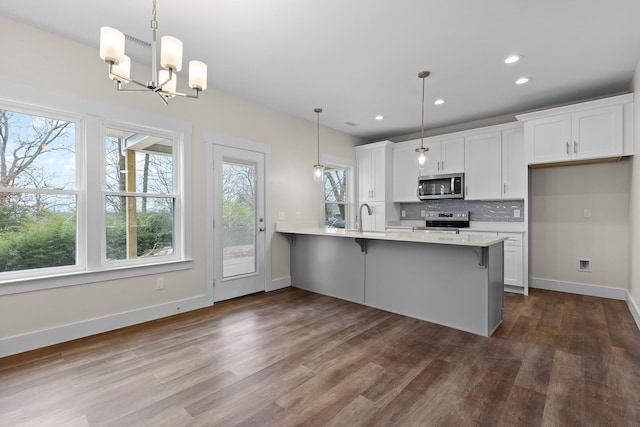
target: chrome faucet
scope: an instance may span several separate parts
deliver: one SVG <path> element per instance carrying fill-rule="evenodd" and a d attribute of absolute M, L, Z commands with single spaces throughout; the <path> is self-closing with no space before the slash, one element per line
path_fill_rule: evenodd
<path fill-rule="evenodd" d="M 366 203 L 362 203 L 360 206 L 359 210 L 358 225 L 358 230 L 359 232 L 363 232 L 362 218 L 362 208 L 366 206 L 368 215 L 372 215 L 372 210 L 370 206 Z"/>

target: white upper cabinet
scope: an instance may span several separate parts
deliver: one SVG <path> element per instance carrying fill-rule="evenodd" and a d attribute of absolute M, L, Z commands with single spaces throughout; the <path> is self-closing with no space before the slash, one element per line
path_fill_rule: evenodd
<path fill-rule="evenodd" d="M 500 131 L 492 132 L 469 136 L 465 138 L 465 199 L 470 200 L 493 199 L 500 199 L 502 196 L 502 176 L 501 172 L 502 166 L 502 135 Z"/>
<path fill-rule="evenodd" d="M 377 145 L 374 147 L 363 149 L 358 148 L 356 155 L 358 175 L 359 202 L 378 201 L 384 201 L 386 196 L 385 192 L 385 188 L 387 180 L 387 173 L 392 169 L 387 166 L 387 161 L 391 159 L 391 151 L 386 146 Z"/>
<path fill-rule="evenodd" d="M 418 169 L 417 156 L 415 150 L 420 145 L 419 141 L 409 141 L 398 145 L 394 148 L 393 155 L 393 202 L 418 202 L 417 192 L 418 180 Z"/>
<path fill-rule="evenodd" d="M 524 199 L 526 191 L 526 180 L 527 168 L 524 158 L 524 138 L 522 125 L 506 129 L 472 135 L 465 137 L 465 199 L 474 200 Z"/>
<path fill-rule="evenodd" d="M 579 162 L 586 162 L 597 159 L 614 158 L 630 154 L 625 148 L 626 139 L 632 138 L 632 133 L 627 130 L 633 125 L 628 118 L 633 101 L 633 95 L 622 95 L 620 96 L 520 115 L 516 117 L 525 123 L 525 142 L 526 162 L 531 165 L 550 163 Z"/>
<path fill-rule="evenodd" d="M 430 150 L 427 154 L 427 161 L 421 175 L 427 176 L 442 174 L 459 173 L 464 172 L 465 164 L 464 158 L 465 154 L 465 144 L 463 136 L 457 138 L 441 139 L 429 138 L 424 145 Z"/>
<path fill-rule="evenodd" d="M 524 132 L 522 127 L 502 131 L 502 199 L 524 199 L 527 191 L 527 167 L 525 159 L 524 136 Z"/>
<path fill-rule="evenodd" d="M 374 212 L 370 217 L 363 208 L 363 218 L 359 218 L 363 224 L 363 229 L 384 231 L 388 220 L 397 220 L 399 215 L 398 209 L 393 204 L 393 150 L 394 144 L 388 141 L 384 141 L 355 147 L 358 178 L 358 207 L 363 203 L 368 203 Z"/>

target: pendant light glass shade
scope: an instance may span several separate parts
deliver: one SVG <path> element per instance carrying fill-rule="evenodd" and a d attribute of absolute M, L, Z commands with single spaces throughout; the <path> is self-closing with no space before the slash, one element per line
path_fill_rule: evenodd
<path fill-rule="evenodd" d="M 424 110 L 425 100 L 424 102 L 425 94 L 425 80 L 430 74 L 429 70 L 418 73 L 418 77 L 422 79 L 422 103 L 421 126 L 421 142 L 420 147 L 415 150 L 417 155 L 418 168 L 421 171 L 426 163 L 427 159 L 427 152 L 430 150 L 426 147 L 424 147 Z"/>
<path fill-rule="evenodd" d="M 319 164 L 315 164 L 317 165 L 314 165 L 314 181 L 316 182 L 320 182 L 323 180 L 324 172 L 324 165 Z"/>
<path fill-rule="evenodd" d="M 317 164 L 314 165 L 314 182 L 322 182 L 324 175 L 324 165 L 320 164 L 319 157 L 320 150 L 319 147 L 320 143 L 319 128 L 319 114 L 323 111 L 320 107 L 313 110 L 317 115 Z"/>
<path fill-rule="evenodd" d="M 422 146 L 416 149 L 418 165 L 422 168 L 426 164 L 428 148 Z"/>

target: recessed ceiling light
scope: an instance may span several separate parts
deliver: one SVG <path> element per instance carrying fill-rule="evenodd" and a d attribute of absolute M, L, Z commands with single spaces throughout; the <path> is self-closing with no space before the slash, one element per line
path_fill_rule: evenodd
<path fill-rule="evenodd" d="M 512 64 L 519 61 L 519 60 L 523 58 L 523 56 L 521 55 L 511 55 L 505 59 L 504 62 L 507 64 Z"/>
<path fill-rule="evenodd" d="M 437 105 L 442 105 L 445 101 L 442 99 L 438 99 L 434 101 L 434 104 Z"/>
<path fill-rule="evenodd" d="M 377 115 L 375 118 L 375 120 L 378 120 L 379 121 L 384 119 L 385 118 L 381 115 Z"/>
<path fill-rule="evenodd" d="M 521 77 L 514 82 L 518 85 L 520 85 L 525 84 L 531 80 L 529 77 Z"/>

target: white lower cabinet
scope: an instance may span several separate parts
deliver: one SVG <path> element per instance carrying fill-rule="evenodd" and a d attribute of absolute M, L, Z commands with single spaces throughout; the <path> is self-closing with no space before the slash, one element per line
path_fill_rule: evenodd
<path fill-rule="evenodd" d="M 503 236 L 509 238 L 504 243 L 504 281 L 505 285 L 520 287 L 524 287 L 523 272 L 523 257 L 522 234 L 518 233 L 498 233 L 499 236 Z"/>

